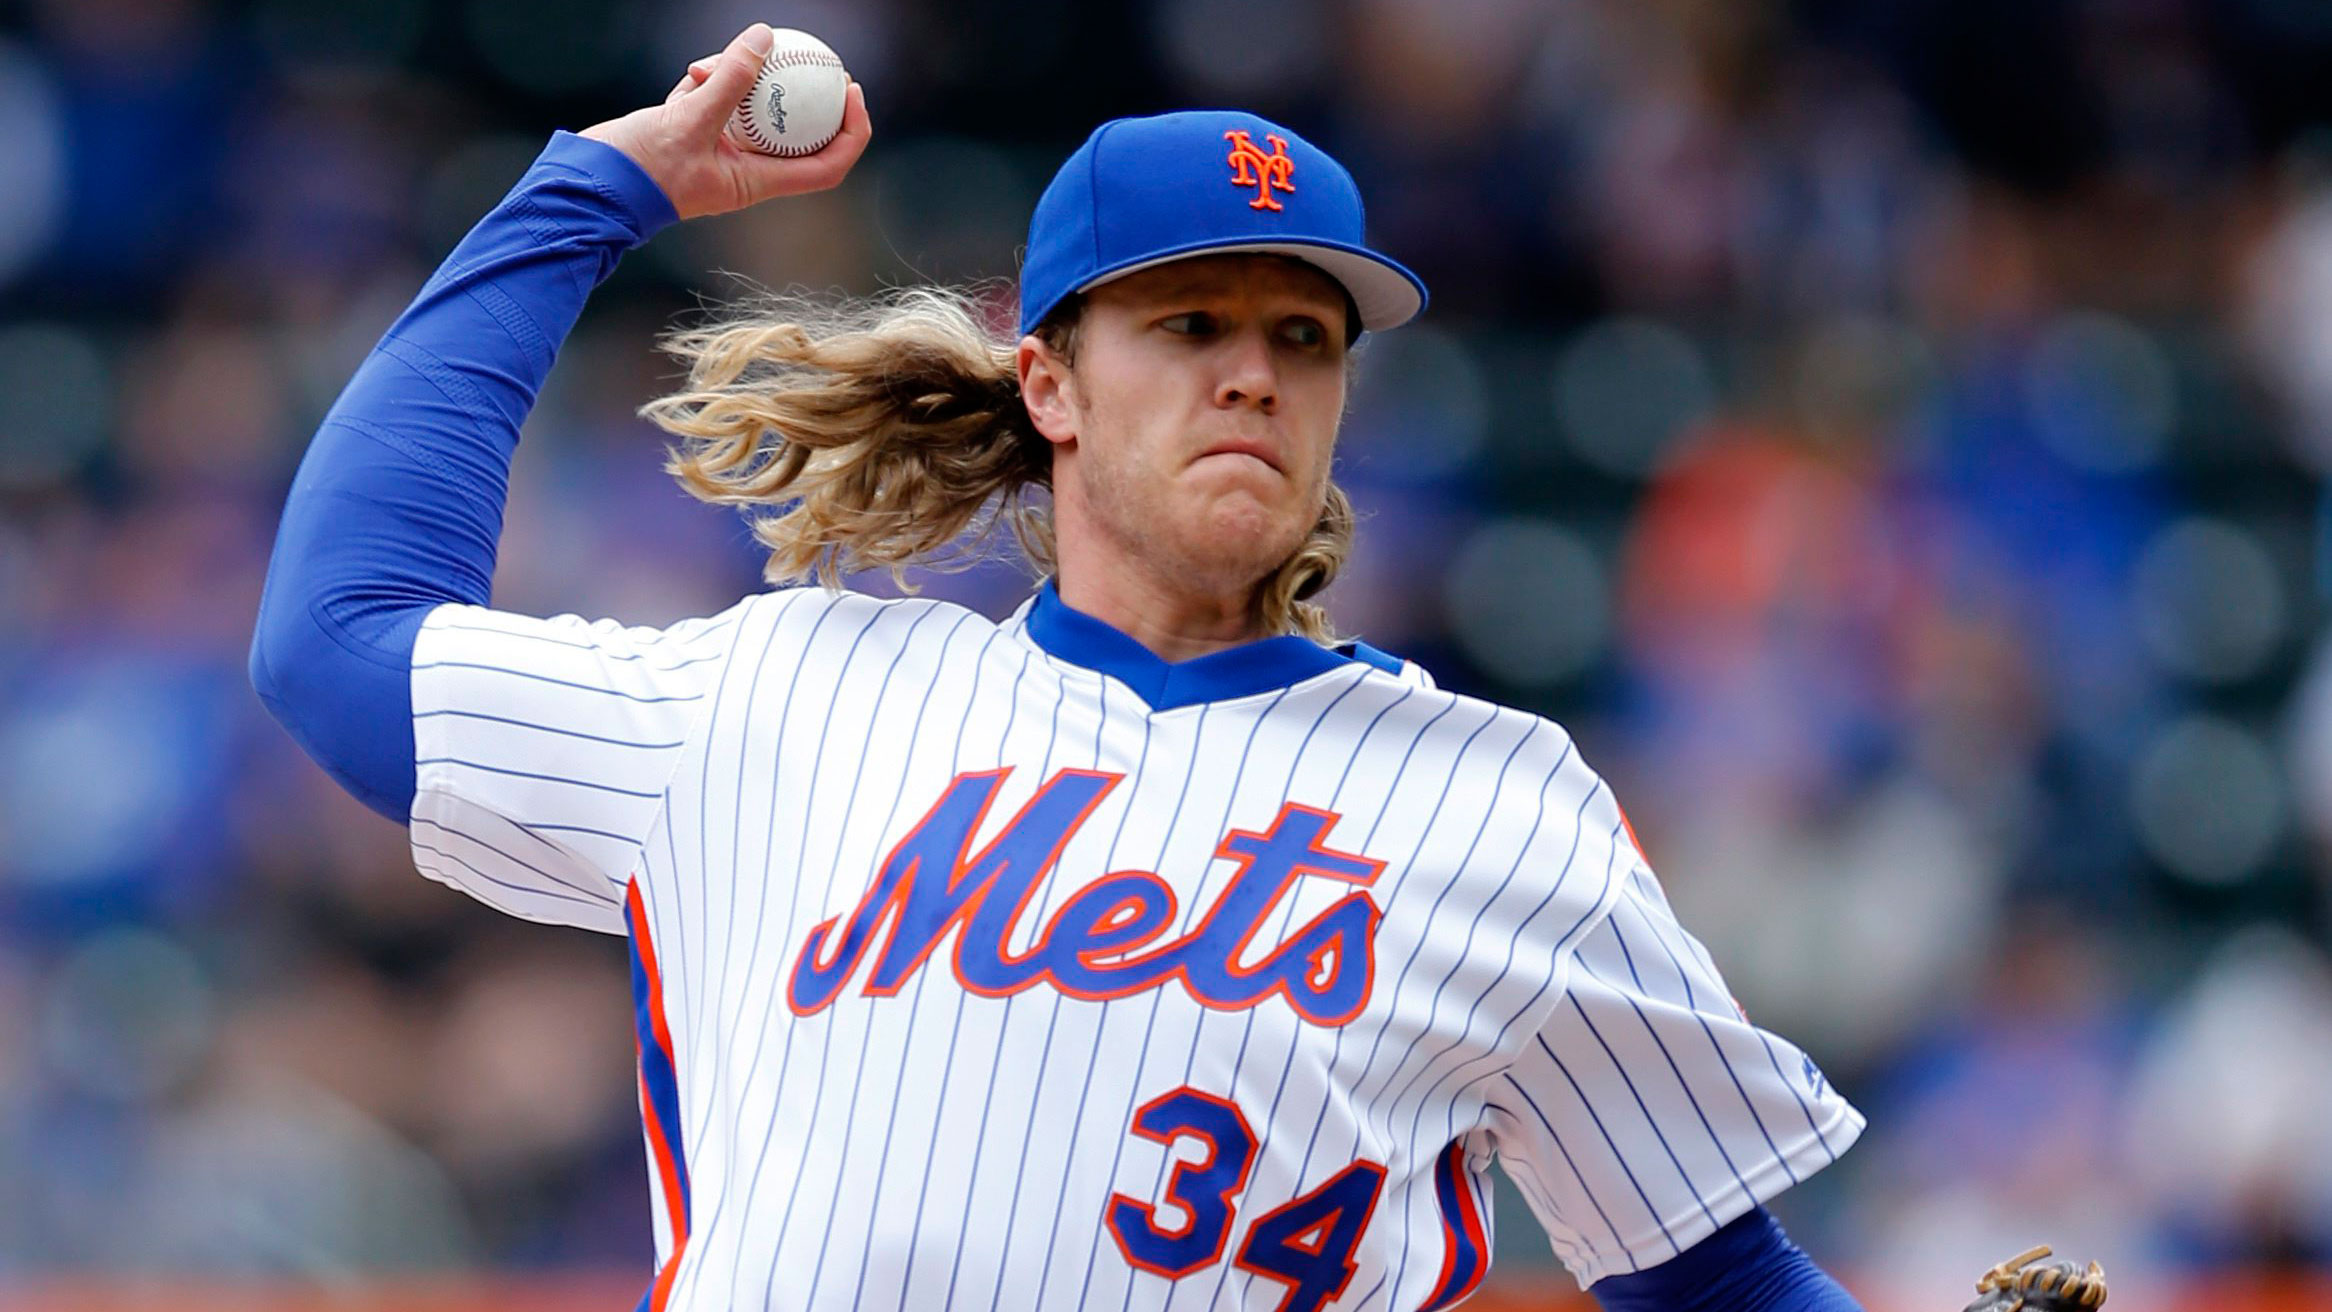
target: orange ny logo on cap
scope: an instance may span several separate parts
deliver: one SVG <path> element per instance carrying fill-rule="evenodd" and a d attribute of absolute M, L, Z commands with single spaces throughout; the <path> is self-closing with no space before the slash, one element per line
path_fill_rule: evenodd
<path fill-rule="evenodd" d="M 1268 156 L 1254 144 L 1247 131 L 1234 129 L 1223 134 L 1231 146 L 1227 161 L 1233 168 L 1232 183 L 1237 186 L 1254 186 L 1257 195 L 1249 204 L 1253 209 L 1283 210 L 1281 203 L 1270 194 L 1273 189 L 1290 193 L 1294 191 L 1291 180 L 1293 161 L 1287 153 L 1287 140 L 1275 134 L 1267 134 L 1266 139 L 1274 149 Z"/>

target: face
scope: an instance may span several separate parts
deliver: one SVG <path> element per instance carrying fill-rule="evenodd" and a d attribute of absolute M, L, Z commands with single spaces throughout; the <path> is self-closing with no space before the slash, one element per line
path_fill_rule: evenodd
<path fill-rule="evenodd" d="M 1179 585 L 1219 596 L 1243 595 L 1295 553 L 1320 516 L 1345 397 L 1347 300 L 1337 282 L 1311 266 L 1274 256 L 1230 255 L 1181 260 L 1120 279 L 1087 293 L 1071 361 L 1030 337 L 1019 348 L 1023 398 L 1038 428 L 1054 445 L 1054 513 L 1067 573 L 1088 543 L 1120 559 L 1135 561 Z"/>

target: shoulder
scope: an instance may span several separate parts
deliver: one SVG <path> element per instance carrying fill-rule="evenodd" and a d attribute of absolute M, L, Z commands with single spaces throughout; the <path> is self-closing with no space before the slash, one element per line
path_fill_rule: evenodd
<path fill-rule="evenodd" d="M 764 669 L 796 674 L 824 670 L 842 681 L 868 674 L 883 676 L 897 657 L 912 665 L 951 666 L 990 646 L 984 640 L 996 636 L 1005 625 L 957 602 L 922 597 L 883 597 L 814 585 L 777 588 L 741 602 L 737 660 Z"/>
<path fill-rule="evenodd" d="M 755 599 L 749 598 L 715 615 L 685 619 L 663 627 L 630 624 L 611 618 L 590 619 L 571 613 L 542 618 L 467 604 L 451 603 L 435 606 L 423 620 L 422 641 L 449 647 L 496 647 L 511 650 L 583 651 L 622 656 L 643 656 L 659 650 L 689 654 L 729 635 L 749 614 Z"/>
<path fill-rule="evenodd" d="M 957 602 L 920 596 L 888 597 L 809 584 L 774 589 L 748 599 L 742 604 L 769 624 L 814 627 L 823 635 L 840 634 L 874 636 L 959 628 L 980 634 L 1000 628 L 999 623 Z"/>
<path fill-rule="evenodd" d="M 1423 666 L 1356 639 L 1334 648 L 1338 654 L 1398 680 L 1407 685 L 1429 689 L 1436 687 L 1435 681 Z"/>
<path fill-rule="evenodd" d="M 1615 838 L 1626 830 L 1618 801 L 1569 728 L 1543 715 L 1478 696 L 1437 687 L 1412 664 L 1399 674 L 1373 670 L 1368 674 L 1401 700 L 1400 714 L 1413 721 L 1432 724 L 1435 736 L 1459 739 L 1464 777 L 1498 810 L 1521 821 L 1528 833 L 1527 846 L 1552 850 L 1558 855 L 1604 846 L 1604 834 Z"/>
<path fill-rule="evenodd" d="M 426 616 L 415 651 L 415 667 L 486 664 L 533 669 L 610 661 L 627 662 L 649 671 L 715 665 L 731 654 L 789 648 L 798 654 L 840 635 L 846 641 L 861 634 L 871 640 L 960 623 L 994 629 L 993 622 L 953 603 L 916 598 L 882 598 L 812 585 L 776 589 L 747 596 L 721 612 L 657 627 L 565 614 L 541 618 L 466 604 L 441 604 Z"/>
<path fill-rule="evenodd" d="M 1337 647 L 1338 653 L 1366 669 L 1361 682 L 1375 685 L 1397 700 L 1405 714 L 1456 726 L 1483 727 L 1482 737 L 1514 750 L 1521 766 L 1536 762 L 1550 769 L 1558 765 L 1577 765 L 1577 755 L 1571 733 L 1560 723 L 1528 711 L 1439 686 L 1429 671 L 1420 664 L 1357 640 Z"/>

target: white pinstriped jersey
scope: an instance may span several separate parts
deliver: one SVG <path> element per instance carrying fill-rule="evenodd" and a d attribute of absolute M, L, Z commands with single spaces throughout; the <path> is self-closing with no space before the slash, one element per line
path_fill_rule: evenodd
<path fill-rule="evenodd" d="M 1799 1050 L 1745 1021 L 1701 946 L 1677 924 L 1608 790 L 1551 722 L 1434 688 L 1421 673 L 1283 638 L 1169 667 L 1047 590 L 1002 624 L 947 603 L 785 589 L 661 632 L 445 605 L 429 617 L 413 662 L 419 783 L 411 834 L 420 869 L 514 915 L 631 935 L 660 1265 L 644 1307 L 1432 1309 L 1470 1294 L 1489 1262 L 1482 1173 L 1500 1159 L 1581 1283 L 1663 1262 L 1836 1156 L 1863 1124 Z"/>

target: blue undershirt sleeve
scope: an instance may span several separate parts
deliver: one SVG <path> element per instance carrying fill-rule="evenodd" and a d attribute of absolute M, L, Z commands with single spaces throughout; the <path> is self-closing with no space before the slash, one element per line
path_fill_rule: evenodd
<path fill-rule="evenodd" d="M 439 604 L 488 602 L 512 458 L 521 425 L 587 298 L 624 254 L 678 217 L 652 178 L 614 147 L 560 131 L 507 196 L 458 245 L 360 367 L 321 425 L 290 488 L 263 594 L 249 665 L 260 699 L 308 754 L 366 806 L 403 824 L 416 790 L 410 660 L 423 619 Z"/>
<path fill-rule="evenodd" d="M 1596 1283 L 1591 1291 L 1605 1312 L 1861 1312 L 1860 1305 L 1789 1239 L 1765 1208 L 1756 1208 L 1666 1263 L 1630 1274 L 1609 1277 Z"/>

